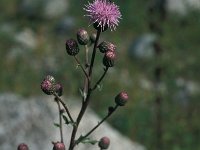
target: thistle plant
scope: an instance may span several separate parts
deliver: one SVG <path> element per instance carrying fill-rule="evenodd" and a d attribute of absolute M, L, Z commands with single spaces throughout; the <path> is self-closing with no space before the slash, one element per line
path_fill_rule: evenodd
<path fill-rule="evenodd" d="M 85 5 L 83 9 L 87 12 L 85 16 L 89 18 L 90 24 L 92 24 L 96 31 L 96 33 L 89 36 L 88 32 L 85 29 L 81 28 L 76 32 L 77 39 L 67 39 L 65 44 L 66 52 L 68 55 L 72 57 L 80 68 L 84 76 L 84 84 L 80 91 L 81 95 L 82 103 L 80 110 L 77 117 L 73 118 L 70 112 L 69 107 L 61 97 L 63 93 L 63 88 L 61 84 L 57 82 L 55 78 L 51 75 L 47 75 L 44 79 L 41 84 L 41 89 L 45 94 L 53 96 L 54 100 L 57 104 L 59 112 L 59 123 L 55 125 L 60 128 L 60 140 L 57 142 L 52 142 L 53 146 L 53 150 L 64 150 L 68 147 L 64 145 L 63 136 L 63 122 L 73 128 L 71 135 L 70 143 L 67 150 L 73 150 L 78 144 L 83 143 L 90 143 L 94 145 L 97 143 L 100 149 L 109 149 L 110 141 L 109 137 L 100 137 L 99 140 L 90 139 L 89 136 L 106 120 L 120 107 L 125 105 L 128 99 L 128 94 L 124 91 L 117 93 L 115 98 L 113 100 L 114 105 L 109 107 L 107 113 L 98 124 L 91 129 L 88 129 L 88 132 L 84 135 L 77 137 L 77 132 L 79 128 L 79 125 L 93 97 L 93 93 L 98 87 L 102 82 L 110 68 L 114 66 L 116 58 L 116 45 L 108 41 L 104 41 L 100 42 L 100 35 L 108 29 L 114 31 L 118 25 L 121 14 L 117 5 L 113 2 L 106 0 L 94 0 L 93 2 Z M 103 71 L 96 82 L 93 78 L 93 72 L 95 68 L 95 59 L 98 54 L 98 50 L 101 56 L 103 52 L 102 62 L 103 66 Z M 84 48 L 85 57 L 84 62 L 80 62 L 78 55 L 82 48 Z"/>

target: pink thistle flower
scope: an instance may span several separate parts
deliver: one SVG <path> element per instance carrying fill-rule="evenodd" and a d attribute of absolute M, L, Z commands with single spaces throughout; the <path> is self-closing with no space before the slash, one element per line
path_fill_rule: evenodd
<path fill-rule="evenodd" d="M 119 10 L 119 7 L 113 2 L 111 2 L 107 0 L 94 0 L 93 4 L 92 2 L 91 4 L 89 1 L 87 6 L 86 4 L 84 10 L 88 13 L 84 16 L 88 16 L 91 22 L 98 25 L 96 26 L 101 28 L 101 31 L 104 31 L 108 26 L 111 30 L 111 31 L 116 29 L 116 26 L 118 26 L 119 20 L 120 18 L 121 20 L 121 14 Z"/>

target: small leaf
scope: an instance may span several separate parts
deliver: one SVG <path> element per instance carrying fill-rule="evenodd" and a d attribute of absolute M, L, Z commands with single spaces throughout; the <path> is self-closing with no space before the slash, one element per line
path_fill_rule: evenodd
<path fill-rule="evenodd" d="M 98 83 L 97 87 L 99 91 L 102 91 L 103 87 L 102 83 L 100 86 Z"/>
<path fill-rule="evenodd" d="M 80 65 L 81 64 L 77 64 L 76 67 L 76 69 L 78 69 Z"/>
<path fill-rule="evenodd" d="M 86 92 L 85 92 L 80 88 L 79 87 L 79 91 L 82 97 L 82 99 L 83 97 L 85 101 L 87 94 Z"/>
<path fill-rule="evenodd" d="M 82 89 L 80 88 L 79 87 L 79 91 L 82 97 L 84 96 L 84 93 Z"/>
<path fill-rule="evenodd" d="M 99 142 L 96 140 L 90 140 L 89 143 L 93 145 L 94 145 Z"/>
<path fill-rule="evenodd" d="M 73 125 L 71 126 L 76 126 L 76 122 L 73 122 L 69 121 L 69 124 Z"/>
<path fill-rule="evenodd" d="M 60 124 L 56 123 L 54 123 L 55 128 L 56 127 L 60 127 Z"/>
<path fill-rule="evenodd" d="M 81 135 L 80 136 L 76 141 L 76 143 L 81 143 L 81 141 L 82 141 L 84 137 Z"/>
<path fill-rule="evenodd" d="M 68 126 L 69 122 L 68 118 L 64 115 L 62 115 L 62 116 L 64 120 L 66 125 L 67 124 Z"/>
<path fill-rule="evenodd" d="M 88 143 L 94 145 L 99 141 L 95 140 L 91 140 L 90 138 L 86 138 L 84 139 L 80 142 L 84 144 Z"/>

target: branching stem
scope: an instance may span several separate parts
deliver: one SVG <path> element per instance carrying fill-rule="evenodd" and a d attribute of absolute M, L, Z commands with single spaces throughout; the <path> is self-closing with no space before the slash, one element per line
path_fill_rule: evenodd
<path fill-rule="evenodd" d="M 96 83 L 92 89 L 93 90 L 95 90 L 97 87 L 101 82 L 105 76 L 109 68 L 107 66 L 104 70 L 104 72 L 100 78 Z"/>
<path fill-rule="evenodd" d="M 81 139 L 80 138 L 76 140 L 76 144 L 79 144 L 83 138 L 84 139 L 87 137 L 99 127 L 103 122 L 109 118 L 118 107 L 118 105 L 116 105 L 111 112 L 108 113 L 98 124 L 89 131 L 86 135 L 82 136 L 81 135 Z"/>
<path fill-rule="evenodd" d="M 87 79 L 89 80 L 89 79 L 88 75 L 86 71 L 76 56 L 74 56 L 75 59 L 77 63 L 81 68 Z"/>
<path fill-rule="evenodd" d="M 71 122 L 74 124 L 74 121 L 69 111 L 69 110 L 66 105 L 60 97 L 59 97 L 55 92 L 54 95 L 57 99 L 63 106 Z"/>

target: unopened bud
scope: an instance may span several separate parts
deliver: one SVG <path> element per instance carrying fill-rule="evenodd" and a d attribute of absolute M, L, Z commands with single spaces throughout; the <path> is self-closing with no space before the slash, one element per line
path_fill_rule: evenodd
<path fill-rule="evenodd" d="M 120 92 L 115 98 L 115 100 L 116 104 L 120 106 L 124 106 L 128 100 L 128 94 L 125 92 Z"/>
<path fill-rule="evenodd" d="M 101 53 L 105 53 L 110 50 L 111 51 L 115 51 L 116 50 L 116 46 L 110 42 L 104 41 L 101 43 L 100 43 L 98 47 Z"/>
<path fill-rule="evenodd" d="M 101 149 L 108 149 L 108 148 L 110 144 L 110 139 L 109 138 L 105 136 L 106 137 L 102 137 L 99 142 L 98 145 Z"/>
<path fill-rule="evenodd" d="M 55 90 L 58 95 L 58 96 L 62 96 L 63 92 L 63 88 L 61 84 L 59 83 L 58 82 L 55 86 Z"/>
<path fill-rule="evenodd" d="M 48 95 L 52 95 L 55 91 L 55 80 L 53 76 L 47 75 L 49 76 L 46 76 L 44 80 L 43 80 L 41 84 L 41 88 L 44 93 Z"/>
<path fill-rule="evenodd" d="M 64 143 L 60 142 L 53 143 L 54 147 L 53 145 L 53 150 L 65 150 L 65 146 Z"/>
<path fill-rule="evenodd" d="M 17 150 L 29 150 L 28 146 L 24 143 L 20 143 L 22 144 L 19 144 Z"/>
<path fill-rule="evenodd" d="M 77 31 L 77 39 L 80 45 L 87 45 L 87 44 L 89 41 L 89 36 L 86 30 L 82 29 L 79 29 L 78 33 Z"/>
<path fill-rule="evenodd" d="M 104 66 L 109 67 L 113 67 L 114 65 L 114 64 L 116 57 L 116 52 L 114 51 L 107 51 L 104 56 L 103 61 Z"/>
<path fill-rule="evenodd" d="M 70 39 L 66 41 L 66 50 L 69 55 L 74 56 L 78 54 L 79 53 L 79 49 L 77 41 L 73 39 Z"/>
<path fill-rule="evenodd" d="M 90 37 L 91 44 L 92 43 L 94 43 L 96 39 L 96 33 L 93 33 Z"/>

